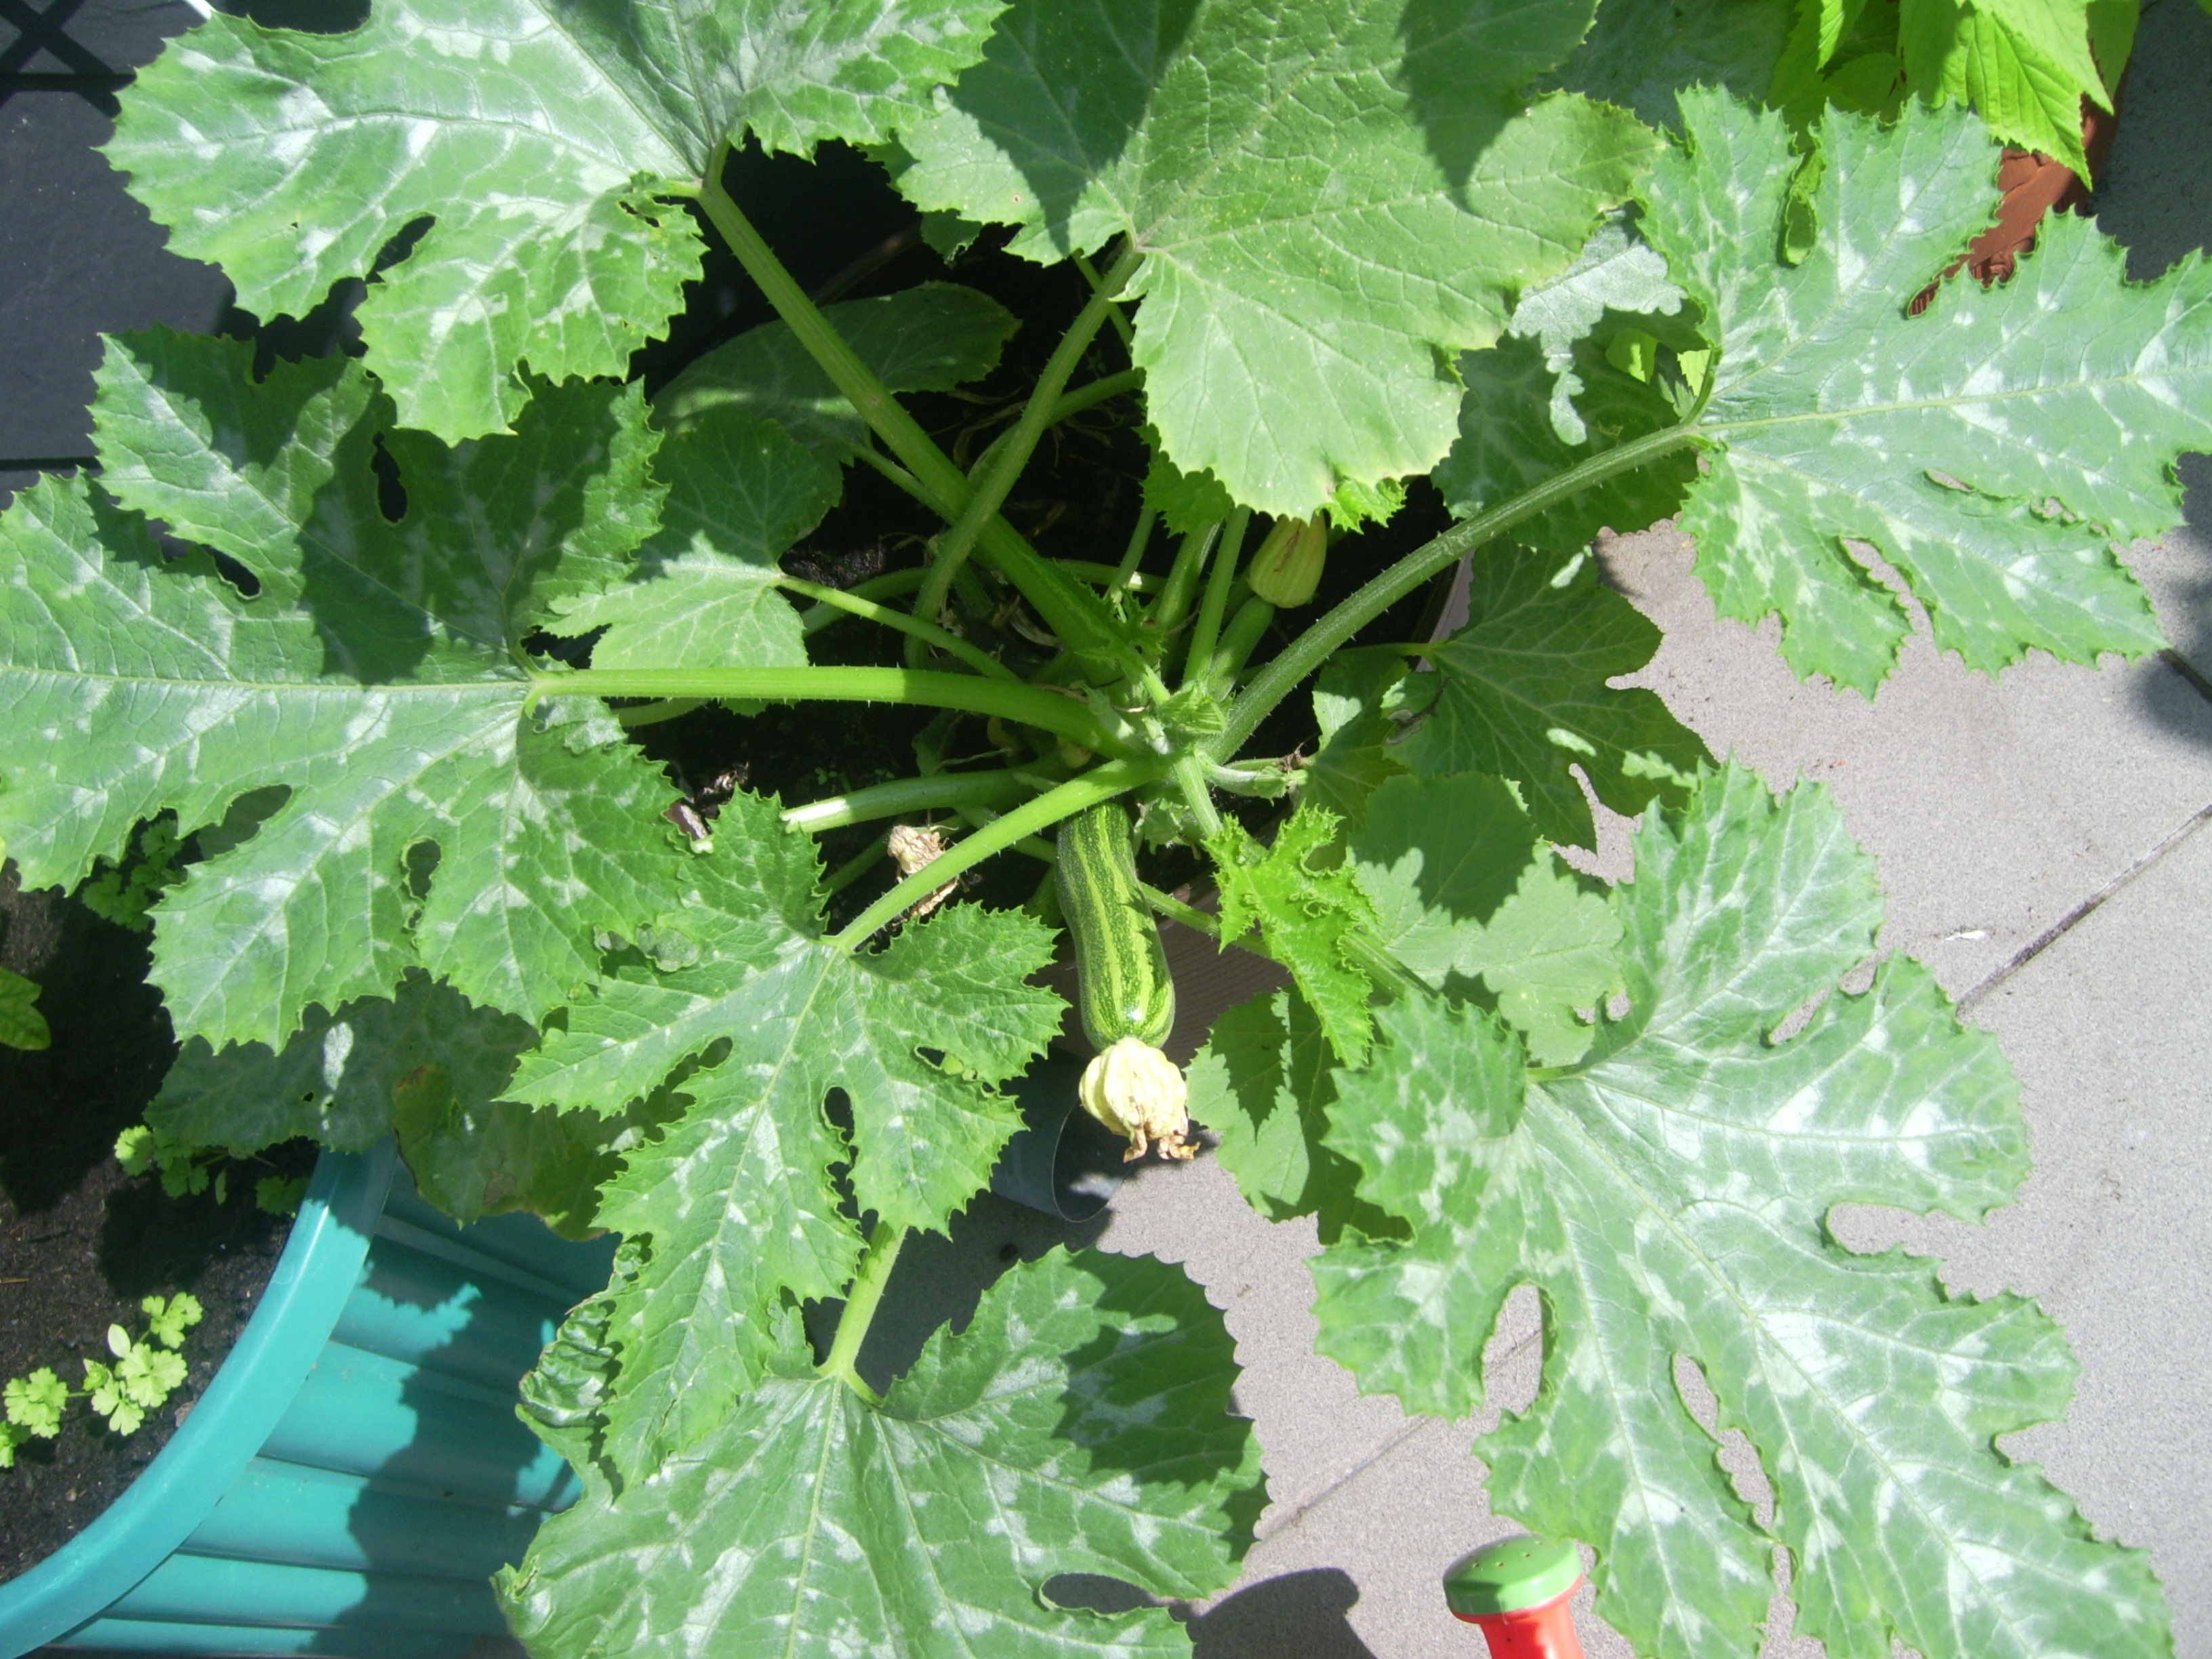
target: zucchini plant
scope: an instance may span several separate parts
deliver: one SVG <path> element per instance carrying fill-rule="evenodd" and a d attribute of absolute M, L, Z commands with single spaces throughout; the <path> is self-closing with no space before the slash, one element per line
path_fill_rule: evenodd
<path fill-rule="evenodd" d="M 1541 1391 L 1479 1444 L 1501 1513 L 1595 1548 L 1600 1611 L 1647 1656 L 1755 1652 L 1782 1547 L 1805 1631 L 1843 1655 L 2019 1659 L 2168 1652 L 2165 1603 L 2142 1553 L 2093 1537 L 2066 1498 L 1994 1440 L 2063 1412 L 2073 1370 L 2062 1334 L 2027 1301 L 1947 1296 L 1929 1262 L 1842 1249 L 1826 1217 L 1847 1200 L 1979 1217 L 2024 1179 L 2027 1139 L 2006 1061 L 1911 959 L 1877 957 L 1875 871 L 1818 787 L 1773 795 L 1620 678 L 1658 642 L 1586 557 L 1594 534 L 1679 516 L 1723 615 L 1777 618 L 1794 670 L 1871 696 L 1916 621 L 1975 669 L 2158 649 L 2153 612 L 2115 549 L 2179 521 L 2178 453 L 2212 447 L 2212 271 L 2201 258 L 2143 285 L 2089 222 L 2056 217 L 2007 285 L 1941 279 L 1993 213 L 1998 140 L 2106 93 L 2128 34 L 2112 3 L 1854 6 L 1826 0 L 374 0 L 349 33 L 302 34 L 219 15 L 178 39 L 129 93 L 108 154 L 184 254 L 221 264 L 251 312 L 298 314 L 361 281 L 359 352 L 257 365 L 251 343 L 155 331 L 112 339 L 97 377 L 98 471 L 39 483 L 0 518 L 0 830 L 29 884 L 78 884 L 166 813 L 202 855 L 153 900 L 153 972 L 185 1047 L 149 1121 L 239 1154 L 301 1133 L 348 1149 L 395 1132 L 422 1190 L 463 1217 L 514 1206 L 623 1237 L 611 1283 L 574 1312 L 525 1388 L 526 1413 L 586 1482 L 501 1589 L 534 1654 L 1181 1652 L 1166 1602 L 1226 1587 L 1264 1494 L 1223 1322 L 1174 1266 L 1061 1250 L 1012 1271 L 887 1387 L 860 1362 L 903 1241 L 967 1206 L 1018 1121 L 1008 1092 L 1066 1012 L 1034 979 L 1072 923 L 1094 1039 L 1157 1043 L 1165 989 L 1141 902 L 1285 963 L 1295 986 L 1225 1015 L 1187 1075 L 1098 1083 L 1100 1114 L 1182 1149 L 1176 1095 L 1265 1215 L 1318 1215 L 1321 1347 L 1413 1413 L 1468 1413 L 1501 1302 L 1533 1284 L 1547 1309 Z M 731 192 L 733 148 L 808 154 L 833 139 L 867 149 L 949 258 L 972 243 L 1081 274 L 1081 303 L 999 437 L 957 460 L 912 400 L 988 374 L 1017 319 L 958 278 L 817 306 Z M 644 747 L 689 714 L 820 702 L 922 710 L 915 773 L 802 800 L 734 788 L 709 824 Z M 1066 556 L 1009 503 L 1049 438 L 1103 410 L 1151 446 L 1121 562 Z M 777 313 L 645 394 L 632 355 L 670 326 L 711 242 L 732 254 Z M 907 562 L 848 587 L 784 568 L 856 475 L 911 502 Z M 1772 1512 L 1744 1504 L 1674 1380 L 1686 1358 L 1765 1462 Z M 1599 890 L 1554 851 L 1595 843 L 1591 799 L 1641 819 L 1632 881 Z M 1387 560 L 1347 534 L 1413 493 L 1442 527 Z M 860 824 L 907 831 L 896 877 L 876 849 L 826 875 L 817 838 Z M 1417 637 L 1407 605 L 1463 565 L 1468 611 L 1447 639 Z M 1109 1616 L 1054 1599 L 1063 1573 L 1127 1579 L 1156 1602 Z M 1218 889 L 1212 915 L 1159 890 L 1177 868 Z M 817 1350 L 799 1316 L 807 1303 L 842 1305 Z"/>

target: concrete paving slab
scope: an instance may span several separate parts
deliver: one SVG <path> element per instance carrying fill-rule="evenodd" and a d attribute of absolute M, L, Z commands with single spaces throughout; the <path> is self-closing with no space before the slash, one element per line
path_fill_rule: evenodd
<path fill-rule="evenodd" d="M 1720 619 L 1692 567 L 1690 539 L 1665 527 L 1599 543 L 1606 575 L 1663 630 L 1666 638 L 1652 664 L 1626 683 L 1650 686 L 1718 754 L 1734 753 L 1779 789 L 1802 775 L 1828 785 L 1860 842 L 1878 858 L 1888 907 L 1883 944 L 1923 960 L 1955 998 L 1967 994 L 2082 902 L 2134 867 L 2212 801 L 2212 700 L 2176 665 L 2159 656 L 2091 669 L 2036 655 L 1991 681 L 1917 635 L 1875 700 L 1796 680 L 1777 652 L 1778 629 Z"/>

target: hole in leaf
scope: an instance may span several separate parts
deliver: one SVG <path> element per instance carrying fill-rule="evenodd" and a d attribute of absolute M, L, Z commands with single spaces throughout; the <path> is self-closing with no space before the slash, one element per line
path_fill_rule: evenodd
<path fill-rule="evenodd" d="M 1542 1304 L 1540 1292 L 1532 1283 L 1517 1285 L 1503 1304 L 1483 1354 L 1483 1380 L 1486 1401 L 1504 1413 L 1524 1413 L 1534 1401 L 1541 1377 L 1544 1353 Z"/>
<path fill-rule="evenodd" d="M 383 434 L 379 434 L 374 442 L 370 466 L 376 482 L 379 509 L 389 522 L 398 524 L 406 516 L 408 499 L 396 459 L 388 452 Z"/>
<path fill-rule="evenodd" d="M 292 792 L 289 786 L 271 785 L 248 791 L 232 800 L 220 822 L 198 828 L 192 838 L 199 859 L 213 859 L 248 842 L 287 804 Z"/>
<path fill-rule="evenodd" d="M 1754 1445 L 1739 1427 L 1721 1428 L 1719 1402 L 1702 1368 L 1688 1356 L 1677 1353 L 1673 1359 L 1674 1379 L 1681 1403 L 1704 1430 L 1716 1440 L 1717 1461 L 1741 1498 L 1753 1508 L 1758 1525 L 1771 1528 L 1775 1513 L 1773 1490 Z"/>
<path fill-rule="evenodd" d="M 402 859 L 404 878 L 409 896 L 419 903 L 428 897 L 434 874 L 442 859 L 442 848 L 435 841 L 425 839 L 412 843 L 406 848 Z"/>

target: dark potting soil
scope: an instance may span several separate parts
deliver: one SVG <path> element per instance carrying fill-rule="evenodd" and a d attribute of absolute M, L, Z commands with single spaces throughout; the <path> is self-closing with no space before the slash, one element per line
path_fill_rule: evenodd
<path fill-rule="evenodd" d="M 289 1221 L 262 1213 L 251 1199 L 256 1164 L 233 1164 L 229 1199 L 167 1197 L 156 1176 L 127 1176 L 112 1155 L 117 1135 L 141 1120 L 176 1051 L 157 992 L 146 984 L 147 938 L 97 916 L 54 890 L 21 892 L 12 865 L 0 881 L 0 963 L 37 981 L 52 1046 L 29 1053 L 0 1048 L 0 1380 L 50 1366 L 71 1387 L 82 1386 L 84 1358 L 110 1359 L 105 1335 L 111 1322 L 141 1338 L 147 1328 L 141 1297 L 191 1291 L 205 1310 L 183 1346 L 188 1381 L 131 1437 L 110 1434 L 82 1400 L 70 1402 L 58 1437 L 19 1446 L 13 1469 L 0 1470 L 0 1583 L 35 1565 L 97 1517 L 152 1460 L 192 1407 L 251 1315 L 289 1231 Z M 286 1175 L 305 1172 L 304 1157 L 280 1156 L 270 1167 Z"/>

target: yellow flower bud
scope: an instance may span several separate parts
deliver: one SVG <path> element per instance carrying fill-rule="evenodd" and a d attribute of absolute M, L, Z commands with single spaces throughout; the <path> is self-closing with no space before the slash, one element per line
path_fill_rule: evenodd
<path fill-rule="evenodd" d="M 1253 593 L 1279 608 L 1296 608 L 1311 601 L 1322 572 L 1328 544 L 1326 520 L 1318 516 L 1311 520 L 1277 520 L 1254 558 L 1247 575 Z"/>
<path fill-rule="evenodd" d="M 1198 1150 L 1188 1139 L 1187 1086 L 1182 1071 L 1158 1049 L 1136 1037 L 1122 1037 L 1091 1060 L 1080 1079 L 1078 1095 L 1085 1110 L 1103 1125 L 1129 1139 L 1125 1162 L 1142 1156 L 1152 1144 L 1164 1158 L 1188 1159 Z"/>

